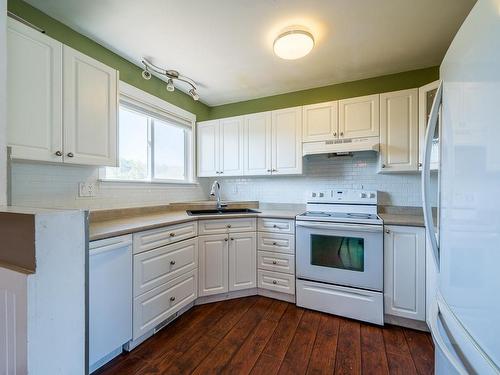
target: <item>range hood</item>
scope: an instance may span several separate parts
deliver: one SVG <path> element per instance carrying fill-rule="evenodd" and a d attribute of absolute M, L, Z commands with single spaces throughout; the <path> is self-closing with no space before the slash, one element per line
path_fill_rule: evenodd
<path fill-rule="evenodd" d="M 365 137 L 363 138 L 334 139 L 325 141 L 307 142 L 303 143 L 303 156 L 318 154 L 344 154 L 363 151 L 372 151 L 379 152 L 379 137 Z"/>

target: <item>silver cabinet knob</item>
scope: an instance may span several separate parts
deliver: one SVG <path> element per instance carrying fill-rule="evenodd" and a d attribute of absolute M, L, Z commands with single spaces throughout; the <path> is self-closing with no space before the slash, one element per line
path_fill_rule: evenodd
<path fill-rule="evenodd" d="M 267 169 L 267 172 L 271 172 L 271 169 Z"/>
<path fill-rule="evenodd" d="M 223 238 L 225 239 L 223 240 L 227 242 L 228 240 L 228 238 Z"/>
<path fill-rule="evenodd" d="M 342 132 L 340 132 L 340 136 L 343 136 L 345 134 Z"/>
<path fill-rule="evenodd" d="M 275 280 L 272 281 L 273 284 L 277 284 L 277 281 Z"/>
<path fill-rule="evenodd" d="M 230 238 L 231 241 L 234 241 L 234 238 Z"/>
<path fill-rule="evenodd" d="M 277 245 L 277 242 L 273 242 L 272 245 L 275 246 Z"/>
<path fill-rule="evenodd" d="M 176 235 L 174 234 L 176 233 L 173 232 L 169 233 L 170 238 L 171 237 L 174 237 Z"/>
<path fill-rule="evenodd" d="M 386 165 L 385 164 L 381 164 L 381 168 L 386 168 Z"/>
<path fill-rule="evenodd" d="M 62 156 L 63 155 L 61 151 L 56 151 L 55 154 L 57 156 Z"/>
<path fill-rule="evenodd" d="M 386 229 L 385 232 L 386 234 L 390 234 L 390 230 L 388 229 Z"/>
<path fill-rule="evenodd" d="M 272 260 L 272 264 L 276 265 L 277 263 L 278 262 L 274 260 L 273 262 Z"/>
<path fill-rule="evenodd" d="M 170 263 L 171 265 L 175 265 L 176 263 L 176 261 L 175 260 L 171 260 Z"/>
<path fill-rule="evenodd" d="M 67 156 L 71 158 L 74 157 L 74 154 L 70 152 L 66 154 L 68 155 Z"/>
<path fill-rule="evenodd" d="M 231 224 L 229 224 L 228 223 L 227 228 L 231 228 Z"/>
<path fill-rule="evenodd" d="M 170 296 L 170 301 L 173 301 L 171 302 L 175 301 L 176 298 L 173 296 L 171 298 Z"/>
<path fill-rule="evenodd" d="M 418 167 L 422 167 L 422 163 L 418 163 Z"/>
<path fill-rule="evenodd" d="M 337 136 L 337 132 L 335 132 L 334 131 L 333 136 Z"/>
<path fill-rule="evenodd" d="M 272 169 L 272 172 L 277 172 L 277 170 L 276 169 Z"/>
<path fill-rule="evenodd" d="M 275 224 L 274 223 L 273 228 L 277 228 L 279 227 Z"/>

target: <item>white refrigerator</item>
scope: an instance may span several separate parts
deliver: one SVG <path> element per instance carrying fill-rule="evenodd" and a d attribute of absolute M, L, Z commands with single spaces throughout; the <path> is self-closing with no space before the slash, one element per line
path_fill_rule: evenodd
<path fill-rule="evenodd" d="M 500 374 L 500 0 L 479 0 L 459 30 L 447 52 L 440 68 L 441 84 L 437 92 L 428 125 L 422 179 L 425 215 L 428 240 L 431 244 L 432 263 L 427 276 L 436 279 L 436 288 L 427 292 L 434 293 L 427 318 L 435 345 L 436 353 L 436 374 Z M 438 211 L 439 228 L 433 220 L 430 204 L 430 153 L 432 136 L 439 117 L 440 130 L 439 205 Z"/>

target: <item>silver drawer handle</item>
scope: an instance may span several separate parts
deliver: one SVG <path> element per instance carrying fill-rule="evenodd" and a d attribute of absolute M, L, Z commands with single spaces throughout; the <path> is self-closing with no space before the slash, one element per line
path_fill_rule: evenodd
<path fill-rule="evenodd" d="M 171 298 L 170 296 L 170 301 L 173 301 L 171 302 L 175 301 L 176 298 L 173 296 Z"/>
<path fill-rule="evenodd" d="M 61 151 L 56 151 L 55 154 L 57 156 L 62 156 L 63 155 Z"/>
<path fill-rule="evenodd" d="M 275 280 L 272 281 L 273 284 L 277 284 L 277 281 Z"/>
<path fill-rule="evenodd" d="M 176 263 L 176 261 L 175 260 L 171 260 L 170 263 L 171 265 L 175 265 Z"/>
<path fill-rule="evenodd" d="M 277 245 L 277 242 L 273 242 L 272 245 L 275 246 Z"/>
<path fill-rule="evenodd" d="M 176 235 L 174 234 L 176 233 L 173 232 L 169 233 L 170 238 L 171 237 L 174 237 Z"/>
<path fill-rule="evenodd" d="M 70 152 L 66 154 L 68 155 L 67 156 L 71 158 L 74 157 L 74 154 Z"/>
<path fill-rule="evenodd" d="M 272 261 L 272 262 L 274 265 L 277 264 L 277 261 Z"/>

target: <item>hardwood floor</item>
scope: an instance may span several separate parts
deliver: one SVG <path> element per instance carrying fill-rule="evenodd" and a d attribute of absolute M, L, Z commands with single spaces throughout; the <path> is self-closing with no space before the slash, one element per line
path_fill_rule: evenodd
<path fill-rule="evenodd" d="M 391 326 L 380 327 L 300 308 L 292 304 L 258 296 L 254 296 L 194 307 L 170 325 L 131 352 L 121 355 L 96 373 L 102 375 L 203 374 L 372 374 L 433 374 L 434 351 L 430 335 L 422 332 Z"/>

